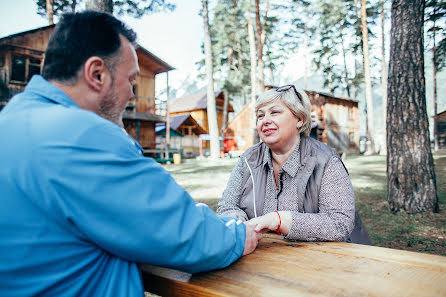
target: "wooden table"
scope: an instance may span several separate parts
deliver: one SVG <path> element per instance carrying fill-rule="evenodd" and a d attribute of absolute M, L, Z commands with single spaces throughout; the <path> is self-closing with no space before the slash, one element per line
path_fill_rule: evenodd
<path fill-rule="evenodd" d="M 255 252 L 240 259 L 225 269 L 192 275 L 174 270 L 144 265 L 142 267 L 144 285 L 147 291 L 163 296 L 321 296 L 446 296 L 446 257 L 371 246 L 334 242 L 322 242 L 310 243 L 285 241 L 279 236 L 271 233 L 265 235 Z"/>

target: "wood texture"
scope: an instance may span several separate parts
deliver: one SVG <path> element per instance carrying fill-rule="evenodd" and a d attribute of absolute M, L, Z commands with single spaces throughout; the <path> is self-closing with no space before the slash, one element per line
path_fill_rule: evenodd
<path fill-rule="evenodd" d="M 171 270 L 154 269 L 143 265 L 143 277 L 146 290 L 162 296 L 446 296 L 446 257 L 384 248 L 337 242 L 319 242 L 315 243 L 289 242 L 274 234 L 265 234 L 256 251 L 242 258 L 225 269 L 192 275 Z"/>

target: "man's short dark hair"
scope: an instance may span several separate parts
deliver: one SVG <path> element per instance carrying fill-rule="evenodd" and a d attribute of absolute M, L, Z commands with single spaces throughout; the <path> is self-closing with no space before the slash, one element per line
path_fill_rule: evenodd
<path fill-rule="evenodd" d="M 93 56 L 97 56 L 109 61 L 111 57 L 119 51 L 121 45 L 120 34 L 135 45 L 136 39 L 136 33 L 122 22 L 111 15 L 106 13 L 91 11 L 84 11 L 84 12 L 64 14 L 55 28 L 50 38 L 46 51 L 42 74 L 45 79 L 63 82 L 73 80 L 77 78 L 77 74 L 87 59 Z"/>

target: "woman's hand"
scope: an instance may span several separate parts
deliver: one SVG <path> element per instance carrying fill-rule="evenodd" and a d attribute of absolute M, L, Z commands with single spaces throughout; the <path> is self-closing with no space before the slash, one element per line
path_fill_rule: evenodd
<path fill-rule="evenodd" d="M 251 219 L 245 223 L 254 227 L 254 231 L 258 232 L 275 231 L 280 227 L 280 232 L 285 235 L 289 234 L 288 233 L 291 222 L 291 213 L 287 211 L 280 211 L 279 214 L 277 212 L 273 212 Z"/>

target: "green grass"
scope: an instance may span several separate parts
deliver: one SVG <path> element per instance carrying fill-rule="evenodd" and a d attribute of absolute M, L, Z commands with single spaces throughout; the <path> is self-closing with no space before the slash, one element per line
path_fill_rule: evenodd
<path fill-rule="evenodd" d="M 386 191 L 386 156 L 348 156 L 345 161 L 355 190 L 356 202 L 356 207 L 370 235 L 373 245 L 384 247 L 436 254 L 446 256 L 446 152 L 434 154 L 439 205 L 439 213 L 427 212 L 411 215 L 402 212 L 394 214 L 390 212 Z M 186 188 L 197 201 L 207 203 L 214 211 L 236 161 L 232 160 L 206 161 L 192 161 L 179 165 L 165 165 L 166 169 L 172 174 L 179 184 Z"/>
<path fill-rule="evenodd" d="M 370 235 L 373 245 L 385 247 L 437 254 L 446 256 L 446 154 L 441 153 L 434 156 L 439 204 L 439 213 L 426 212 L 410 215 L 403 212 L 392 214 L 387 201 L 386 176 L 386 163 L 385 156 L 357 156 L 348 158 L 345 162 L 350 174 L 355 191 L 356 199 L 356 207 Z"/>

